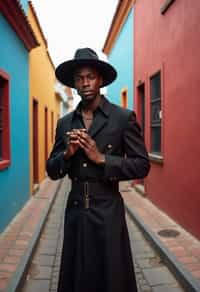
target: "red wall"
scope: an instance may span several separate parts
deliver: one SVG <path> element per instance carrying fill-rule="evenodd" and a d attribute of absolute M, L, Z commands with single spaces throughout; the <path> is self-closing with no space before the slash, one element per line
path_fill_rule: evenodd
<path fill-rule="evenodd" d="M 156 71 L 161 70 L 162 112 L 162 155 L 164 159 L 163 165 L 157 163 L 152 160 L 152 167 L 145 184 L 148 197 L 158 206 L 167 213 L 176 221 L 200 239 L 200 95 L 199 91 L 200 79 L 200 0 L 195 0 L 191 1 L 185 0 L 175 0 L 163 16 L 160 12 L 160 9 L 165 0 L 148 1 L 146 0 L 137 0 L 134 9 L 134 66 L 135 110 L 139 110 L 138 102 L 139 98 L 137 90 L 138 82 L 145 82 L 146 114 L 145 122 L 146 124 L 145 137 L 148 149 L 150 149 L 150 96 L 149 79 Z"/>

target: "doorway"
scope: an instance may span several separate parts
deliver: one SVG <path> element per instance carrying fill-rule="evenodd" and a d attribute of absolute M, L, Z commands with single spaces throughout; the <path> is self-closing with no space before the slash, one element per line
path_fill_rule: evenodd
<path fill-rule="evenodd" d="M 33 182 L 34 186 L 38 185 L 39 180 L 38 169 L 38 102 L 37 100 L 33 100 Z"/>

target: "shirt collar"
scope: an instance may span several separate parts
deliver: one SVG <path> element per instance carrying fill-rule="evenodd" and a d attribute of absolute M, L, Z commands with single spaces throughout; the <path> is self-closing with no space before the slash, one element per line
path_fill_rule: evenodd
<path fill-rule="evenodd" d="M 99 105 L 96 110 L 96 113 L 99 109 L 107 118 L 109 114 L 109 104 L 110 104 L 108 100 L 106 99 L 104 95 L 100 96 L 102 97 L 101 101 Z M 81 115 L 82 101 L 80 101 L 75 110 L 75 113 L 80 116 Z"/>

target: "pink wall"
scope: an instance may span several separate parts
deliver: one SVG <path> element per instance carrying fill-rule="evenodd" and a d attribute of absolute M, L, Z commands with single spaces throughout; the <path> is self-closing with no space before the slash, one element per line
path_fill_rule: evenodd
<path fill-rule="evenodd" d="M 148 1 L 144 0 L 138 0 L 135 5 L 134 34 L 134 59 L 135 65 L 134 70 L 135 82 L 134 86 L 135 90 L 135 109 L 139 111 L 137 86 L 139 80 L 145 82 L 146 112 L 146 124 L 145 137 L 148 148 L 150 149 L 150 96 L 149 79 L 156 71 L 161 70 L 161 76 L 162 84 L 161 88 L 162 102 L 162 153 L 164 160 L 163 165 L 157 163 L 152 161 L 152 168 L 145 184 L 148 197 L 157 205 L 172 217 L 176 221 L 200 239 L 200 95 L 199 91 L 200 81 L 200 24 L 199 20 L 200 4 L 199 0 L 190 1 L 186 0 L 179 1 L 175 0 L 163 16 L 160 12 L 160 9 L 165 0 Z"/>

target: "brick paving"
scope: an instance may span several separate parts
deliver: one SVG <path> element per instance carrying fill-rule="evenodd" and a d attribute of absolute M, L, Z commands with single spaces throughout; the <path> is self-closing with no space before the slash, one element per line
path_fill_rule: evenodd
<path fill-rule="evenodd" d="M 15 276 L 16 272 L 19 267 L 24 256 L 27 251 L 29 244 L 33 237 L 40 221 L 42 215 L 52 202 L 54 196 L 60 182 L 55 182 L 51 181 L 47 178 L 41 185 L 41 187 L 37 194 L 31 198 L 25 205 L 21 211 L 12 221 L 5 230 L 0 236 L 0 292 L 5 291 L 8 289 L 10 282 Z"/>
<path fill-rule="evenodd" d="M 163 245 L 172 255 L 176 257 L 177 261 L 182 264 L 187 271 L 193 276 L 200 285 L 200 241 L 198 240 L 180 226 L 155 206 L 151 202 L 148 198 L 140 195 L 132 188 L 128 182 L 121 185 L 121 189 L 127 189 L 123 194 L 123 198 L 126 205 L 136 213 L 139 217 L 149 228 L 160 241 L 161 241 Z M 172 229 L 177 231 L 181 234 L 174 238 L 170 238 L 159 236 L 158 232 L 164 229 Z"/>
<path fill-rule="evenodd" d="M 36 248 L 29 268 L 26 277 L 26 279 L 20 292 L 48 292 L 56 292 L 57 287 L 60 264 L 63 236 L 63 219 L 67 196 L 69 189 L 70 185 L 69 180 L 63 180 L 62 184 L 59 190 L 51 210 L 46 221 L 42 234 L 39 240 Z"/>

